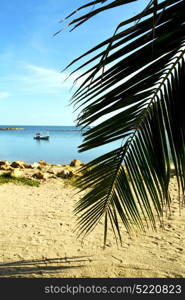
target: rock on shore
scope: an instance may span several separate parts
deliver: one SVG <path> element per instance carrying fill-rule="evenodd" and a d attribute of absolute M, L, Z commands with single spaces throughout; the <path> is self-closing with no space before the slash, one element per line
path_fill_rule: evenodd
<path fill-rule="evenodd" d="M 15 161 L 11 162 L 5 160 L 1 160 L 0 163 L 0 174 L 2 174 L 6 172 L 9 172 L 12 177 L 22 177 L 35 178 L 41 180 L 47 180 L 50 178 L 65 178 L 65 179 L 74 177 L 75 176 L 79 176 L 81 175 L 80 170 L 80 168 L 85 165 L 79 160 L 74 159 L 69 165 L 54 164 L 50 164 L 44 161 L 45 160 L 40 160 L 39 162 L 35 162 L 31 164 L 25 162 L 20 160 Z"/>

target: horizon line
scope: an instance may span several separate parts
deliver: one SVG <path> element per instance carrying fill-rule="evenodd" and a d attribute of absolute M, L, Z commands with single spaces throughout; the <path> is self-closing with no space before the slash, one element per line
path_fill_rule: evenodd
<path fill-rule="evenodd" d="M 12 126 L 10 127 L 15 126 L 20 126 L 18 127 L 23 126 L 64 126 L 62 127 L 66 126 L 66 127 L 70 126 L 75 127 L 79 127 L 79 126 L 72 124 L 74 125 L 57 125 L 51 124 L 53 125 L 49 124 L 39 124 L 41 125 L 37 124 L 0 124 L 0 126 L 7 126 L 5 127 L 9 126 L 8 127 Z"/>

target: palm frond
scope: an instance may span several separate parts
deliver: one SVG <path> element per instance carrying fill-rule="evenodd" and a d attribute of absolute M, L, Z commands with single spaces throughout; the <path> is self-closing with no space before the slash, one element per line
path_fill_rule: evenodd
<path fill-rule="evenodd" d="M 91 1 L 75 10 L 71 13 L 65 18 L 60 21 L 60 22 L 64 22 L 65 21 L 78 12 L 89 7 L 93 8 L 92 9 L 89 13 L 85 13 L 85 14 L 78 18 L 74 19 L 65 26 L 67 27 L 71 27 L 69 26 L 73 25 L 75 26 L 69 31 L 72 31 L 87 21 L 91 18 L 100 13 L 107 10 L 132 2 L 136 1 L 138 0 L 114 0 L 110 3 L 106 5 L 106 4 L 102 6 L 102 5 L 99 8 L 95 9 L 94 10 L 95 5 L 101 4 L 103 4 L 109 0 L 94 0 L 96 1 Z M 53 35 L 55 35 L 59 34 L 59 33 L 64 30 L 62 29 L 60 30 Z"/>
<path fill-rule="evenodd" d="M 88 163 L 83 169 L 84 175 L 79 181 L 80 187 L 91 190 L 77 203 L 75 212 L 79 215 L 79 233 L 88 234 L 99 222 L 104 216 L 105 220 L 104 240 L 106 243 L 107 230 L 109 222 L 116 237 L 121 240 L 120 220 L 123 223 L 128 232 L 135 228 L 142 230 L 150 224 L 155 229 L 157 220 L 162 222 L 164 209 L 170 209 L 171 199 L 169 189 L 171 166 L 173 161 L 179 190 L 179 194 L 185 195 L 185 121 L 183 109 L 185 90 L 185 2 L 181 0 L 165 0 L 158 3 L 152 0 L 144 11 L 130 19 L 119 24 L 114 35 L 87 52 L 72 63 L 91 54 L 95 51 L 100 50 L 93 58 L 89 59 L 74 71 L 84 67 L 87 68 L 80 77 L 87 76 L 80 88 L 74 93 L 72 101 L 81 111 L 78 120 L 78 125 L 85 126 L 99 122 L 96 126 L 84 133 L 84 141 L 78 150 L 83 151 L 120 139 L 120 147 Z M 88 17 L 75 20 L 77 24 Z M 113 1 L 114 5 L 120 3 L 125 1 Z M 107 117 L 106 121 L 101 121 L 101 117 Z M 108 47 L 102 51 L 103 45 Z"/>

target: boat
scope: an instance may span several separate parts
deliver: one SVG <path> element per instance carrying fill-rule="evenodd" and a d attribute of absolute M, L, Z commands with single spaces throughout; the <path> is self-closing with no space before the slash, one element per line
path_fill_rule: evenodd
<path fill-rule="evenodd" d="M 36 136 L 35 134 L 34 139 L 39 140 L 49 140 L 49 133 L 48 135 L 44 135 L 41 133 L 36 133 Z"/>

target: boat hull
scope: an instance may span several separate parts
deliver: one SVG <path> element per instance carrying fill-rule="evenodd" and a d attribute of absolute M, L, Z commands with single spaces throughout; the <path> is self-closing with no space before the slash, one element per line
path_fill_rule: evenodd
<path fill-rule="evenodd" d="M 34 137 L 34 139 L 39 140 L 49 140 L 49 136 L 45 136 L 41 137 L 42 136 L 38 137 L 40 136 L 36 137 L 38 136 Z"/>

